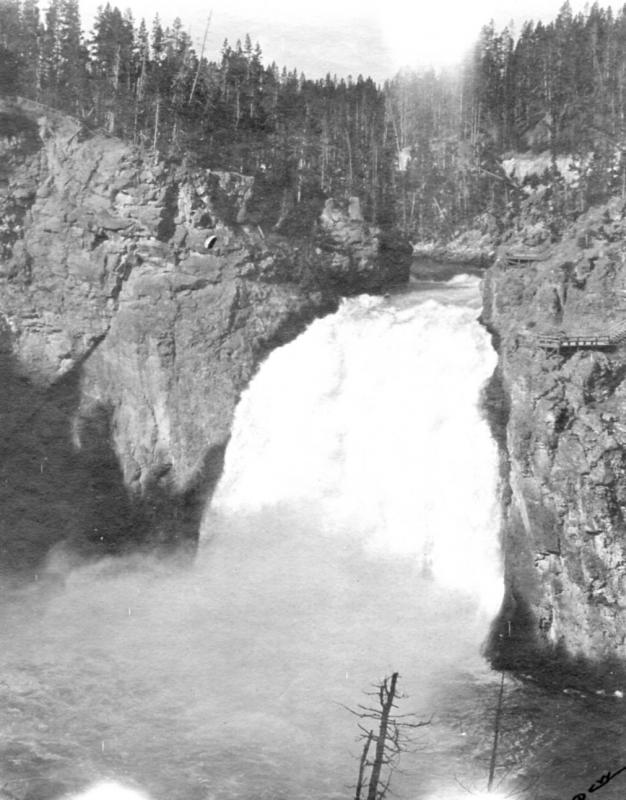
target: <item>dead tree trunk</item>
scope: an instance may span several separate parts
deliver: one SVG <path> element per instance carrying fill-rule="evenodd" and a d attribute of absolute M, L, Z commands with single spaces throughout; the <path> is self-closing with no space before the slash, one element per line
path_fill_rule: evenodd
<path fill-rule="evenodd" d="M 361 795 L 364 783 L 367 764 L 368 764 L 367 759 L 371 743 L 374 737 L 373 731 L 370 731 L 367 736 L 360 759 L 358 776 L 355 794 L 355 800 L 361 800 Z"/>
<path fill-rule="evenodd" d="M 203 61 L 207 38 L 212 16 L 212 8 L 207 19 L 202 45 L 194 78 L 187 103 L 189 105 L 193 98 L 198 81 Z"/>
<path fill-rule="evenodd" d="M 361 738 L 364 742 L 359 762 L 359 768 L 354 800 L 362 800 L 367 785 L 365 800 L 383 800 L 388 792 L 394 769 L 401 753 L 411 750 L 413 743 L 409 731 L 428 725 L 430 721 L 416 721 L 416 714 L 396 714 L 396 700 L 402 697 L 397 690 L 399 674 L 396 672 L 375 686 L 376 691 L 367 694 L 377 697 L 378 707 L 358 706 L 358 710 L 347 709 L 361 720 L 373 720 L 377 727 L 369 728 L 360 722 L 358 726 L 361 732 Z M 371 746 L 375 743 L 374 754 L 370 758 Z"/>
<path fill-rule="evenodd" d="M 490 760 L 487 791 L 491 792 L 495 775 L 497 763 L 498 745 L 501 726 L 501 720 L 503 708 L 504 682 L 504 672 L 502 672 L 497 706 L 494 723 L 494 736 Z"/>
<path fill-rule="evenodd" d="M 379 786 L 383 766 L 385 759 L 391 710 L 394 706 L 398 676 L 397 672 L 392 674 L 390 682 L 386 678 L 379 687 L 379 701 L 381 709 L 379 730 L 376 743 L 375 755 L 370 777 L 367 800 L 378 800 L 379 794 Z"/>

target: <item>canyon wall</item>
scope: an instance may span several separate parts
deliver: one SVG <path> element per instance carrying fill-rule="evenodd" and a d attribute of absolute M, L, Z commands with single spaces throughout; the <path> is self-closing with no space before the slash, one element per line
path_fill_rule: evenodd
<path fill-rule="evenodd" d="M 119 552 L 131 546 L 194 546 L 201 512 L 219 475 L 235 404 L 262 359 L 272 348 L 293 338 L 316 316 L 334 311 L 342 295 L 380 290 L 408 279 L 408 248 L 395 250 L 381 232 L 365 223 L 354 213 L 330 208 L 314 236 L 298 242 L 281 237 L 249 210 L 255 201 L 255 179 L 245 175 L 194 168 L 184 161 L 166 164 L 149 154 L 35 103 L 6 98 L 0 102 L 0 416 L 2 422 L 0 490 L 0 561 L 6 570 L 37 570 L 51 548 L 60 543 L 81 554 Z"/>
<path fill-rule="evenodd" d="M 560 243 L 528 247 L 522 236 L 500 248 L 499 257 L 485 275 L 483 321 L 492 333 L 499 353 L 499 367 L 485 395 L 493 430 L 501 445 L 504 513 L 503 532 L 507 594 L 503 610 L 494 630 L 491 645 L 495 665 L 555 677 L 554 669 L 584 684 L 599 676 L 602 684 L 622 687 L 626 640 L 626 345 L 621 339 L 626 321 L 626 219 L 623 200 L 616 200 L 581 216 L 567 231 Z"/>

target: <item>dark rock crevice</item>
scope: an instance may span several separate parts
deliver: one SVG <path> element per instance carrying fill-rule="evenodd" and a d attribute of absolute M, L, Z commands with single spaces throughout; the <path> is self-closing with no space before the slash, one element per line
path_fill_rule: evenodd
<path fill-rule="evenodd" d="M 90 409 L 89 416 L 79 419 L 80 461 L 87 478 L 87 495 L 92 500 L 80 536 L 67 543 L 72 551 L 91 558 L 106 555 L 118 555 L 146 548 L 153 554 L 193 556 L 197 542 L 202 514 L 222 471 L 225 444 L 216 445 L 208 450 L 192 478 L 184 488 L 177 488 L 172 480 L 171 463 L 163 462 L 154 464 L 141 489 L 130 490 L 125 481 L 115 450 L 113 427 L 115 423 L 113 409 L 103 404 Z"/>
<path fill-rule="evenodd" d="M 519 591 L 511 590 L 507 593 L 506 603 L 492 626 L 485 651 L 494 669 L 513 672 L 524 680 L 530 680 L 555 691 L 571 690 L 584 695 L 611 695 L 616 691 L 621 692 L 626 684 L 626 667 L 622 658 L 611 654 L 599 660 L 580 654 L 572 654 L 562 640 L 553 645 L 541 635 L 550 629 L 553 622 L 551 615 L 538 618 L 526 599 L 526 591 L 523 586 Z"/>
<path fill-rule="evenodd" d="M 179 186 L 175 181 L 168 184 L 163 193 L 162 210 L 156 231 L 156 235 L 159 240 L 166 243 L 174 234 L 176 230 L 176 224 L 175 220 L 178 210 L 178 200 Z"/>
<path fill-rule="evenodd" d="M 0 449 L 0 558 L 2 574 L 32 576 L 41 570 L 52 551 L 61 547 L 66 559 L 99 557 L 143 548 L 170 554 L 175 551 L 191 553 L 195 547 L 202 513 L 221 473 L 225 443 L 209 448 L 192 479 L 181 489 L 174 486 L 163 466 L 155 465 L 141 492 L 129 491 L 114 446 L 114 416 L 112 408 L 104 404 L 91 407 L 88 416 L 80 412 L 81 368 L 77 366 L 48 388 L 38 387 L 21 374 L 8 352 L 6 331 L 0 358 L 0 415 L 3 421 Z"/>

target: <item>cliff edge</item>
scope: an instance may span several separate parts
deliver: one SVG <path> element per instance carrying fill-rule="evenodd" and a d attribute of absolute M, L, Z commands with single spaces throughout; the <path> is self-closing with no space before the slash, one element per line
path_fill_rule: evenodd
<path fill-rule="evenodd" d="M 381 290 L 408 279 L 408 259 L 386 253 L 380 241 L 373 241 L 365 224 L 343 216 L 346 229 L 362 228 L 357 250 L 284 239 L 250 220 L 247 210 L 254 195 L 254 179 L 241 174 L 197 169 L 183 163 L 166 165 L 139 149 L 30 101 L 6 99 L 0 101 L 0 346 L 2 434 L 0 460 L 0 561 L 5 569 L 36 570 L 52 546 L 63 541 L 84 554 L 114 552 L 141 545 L 167 547 L 196 541 L 200 516 L 219 474 L 236 401 L 268 351 L 294 337 L 315 317 L 335 310 L 342 294 Z"/>
<path fill-rule="evenodd" d="M 502 456 L 506 598 L 490 646 L 496 666 L 529 671 L 559 681 L 577 679 L 587 685 L 598 678 L 602 686 L 623 688 L 626 647 L 626 250 L 626 209 L 621 199 L 581 215 L 557 244 L 519 241 L 500 248 L 495 264 L 485 273 L 483 322 L 493 334 L 500 364 L 485 396 L 493 429 L 500 444 Z"/>

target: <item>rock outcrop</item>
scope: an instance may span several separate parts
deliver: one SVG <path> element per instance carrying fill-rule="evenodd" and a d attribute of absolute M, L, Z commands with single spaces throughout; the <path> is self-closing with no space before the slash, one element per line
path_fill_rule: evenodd
<path fill-rule="evenodd" d="M 480 268 L 490 265 L 494 259 L 496 244 L 500 238 L 497 224 L 495 218 L 489 214 L 482 214 L 473 220 L 469 229 L 457 230 L 445 241 L 428 240 L 415 242 L 412 246 L 413 256 L 417 259 L 422 259 L 447 265 L 455 264 Z"/>
<path fill-rule="evenodd" d="M 340 295 L 385 288 L 408 277 L 408 260 L 383 263 L 376 247 L 355 260 L 338 245 L 332 252 L 317 251 L 312 243 L 294 243 L 245 222 L 254 182 L 250 176 L 196 169 L 183 163 L 166 165 L 135 148 L 28 101 L 0 101 L 0 361 L 3 377 L 0 401 L 2 424 L 0 560 L 6 568 L 35 568 L 52 545 L 68 541 L 88 553 L 118 551 L 130 544 L 171 545 L 196 539 L 200 514 L 218 476 L 235 404 L 262 359 L 272 348 L 293 338 L 313 317 L 335 310 Z"/>
<path fill-rule="evenodd" d="M 604 684 L 622 689 L 626 659 L 626 347 L 621 336 L 626 320 L 626 213 L 622 200 L 582 215 L 557 245 L 546 242 L 538 261 L 506 259 L 520 252 L 511 243 L 485 275 L 483 321 L 492 332 L 499 352 L 499 368 L 486 394 L 490 417 L 503 454 L 504 543 L 507 597 L 491 643 L 496 665 L 548 675 L 557 664 L 559 676 L 589 684 L 599 676 Z M 574 337 L 591 337 L 591 345 L 574 346 Z M 538 245 L 535 240 L 520 245 Z"/>
<path fill-rule="evenodd" d="M 358 198 L 352 197 L 349 202 L 347 210 L 339 207 L 332 198 L 328 199 L 320 216 L 320 225 L 317 238 L 318 244 L 316 251 L 319 256 L 325 255 L 329 260 L 329 275 L 337 292 L 348 293 L 357 275 L 359 283 L 369 291 L 379 291 L 385 287 L 397 282 L 398 265 L 409 263 L 412 253 L 409 243 L 385 233 L 380 227 L 366 223 L 363 218 Z M 376 263 L 379 268 L 373 272 L 371 268 L 371 263 Z"/>

